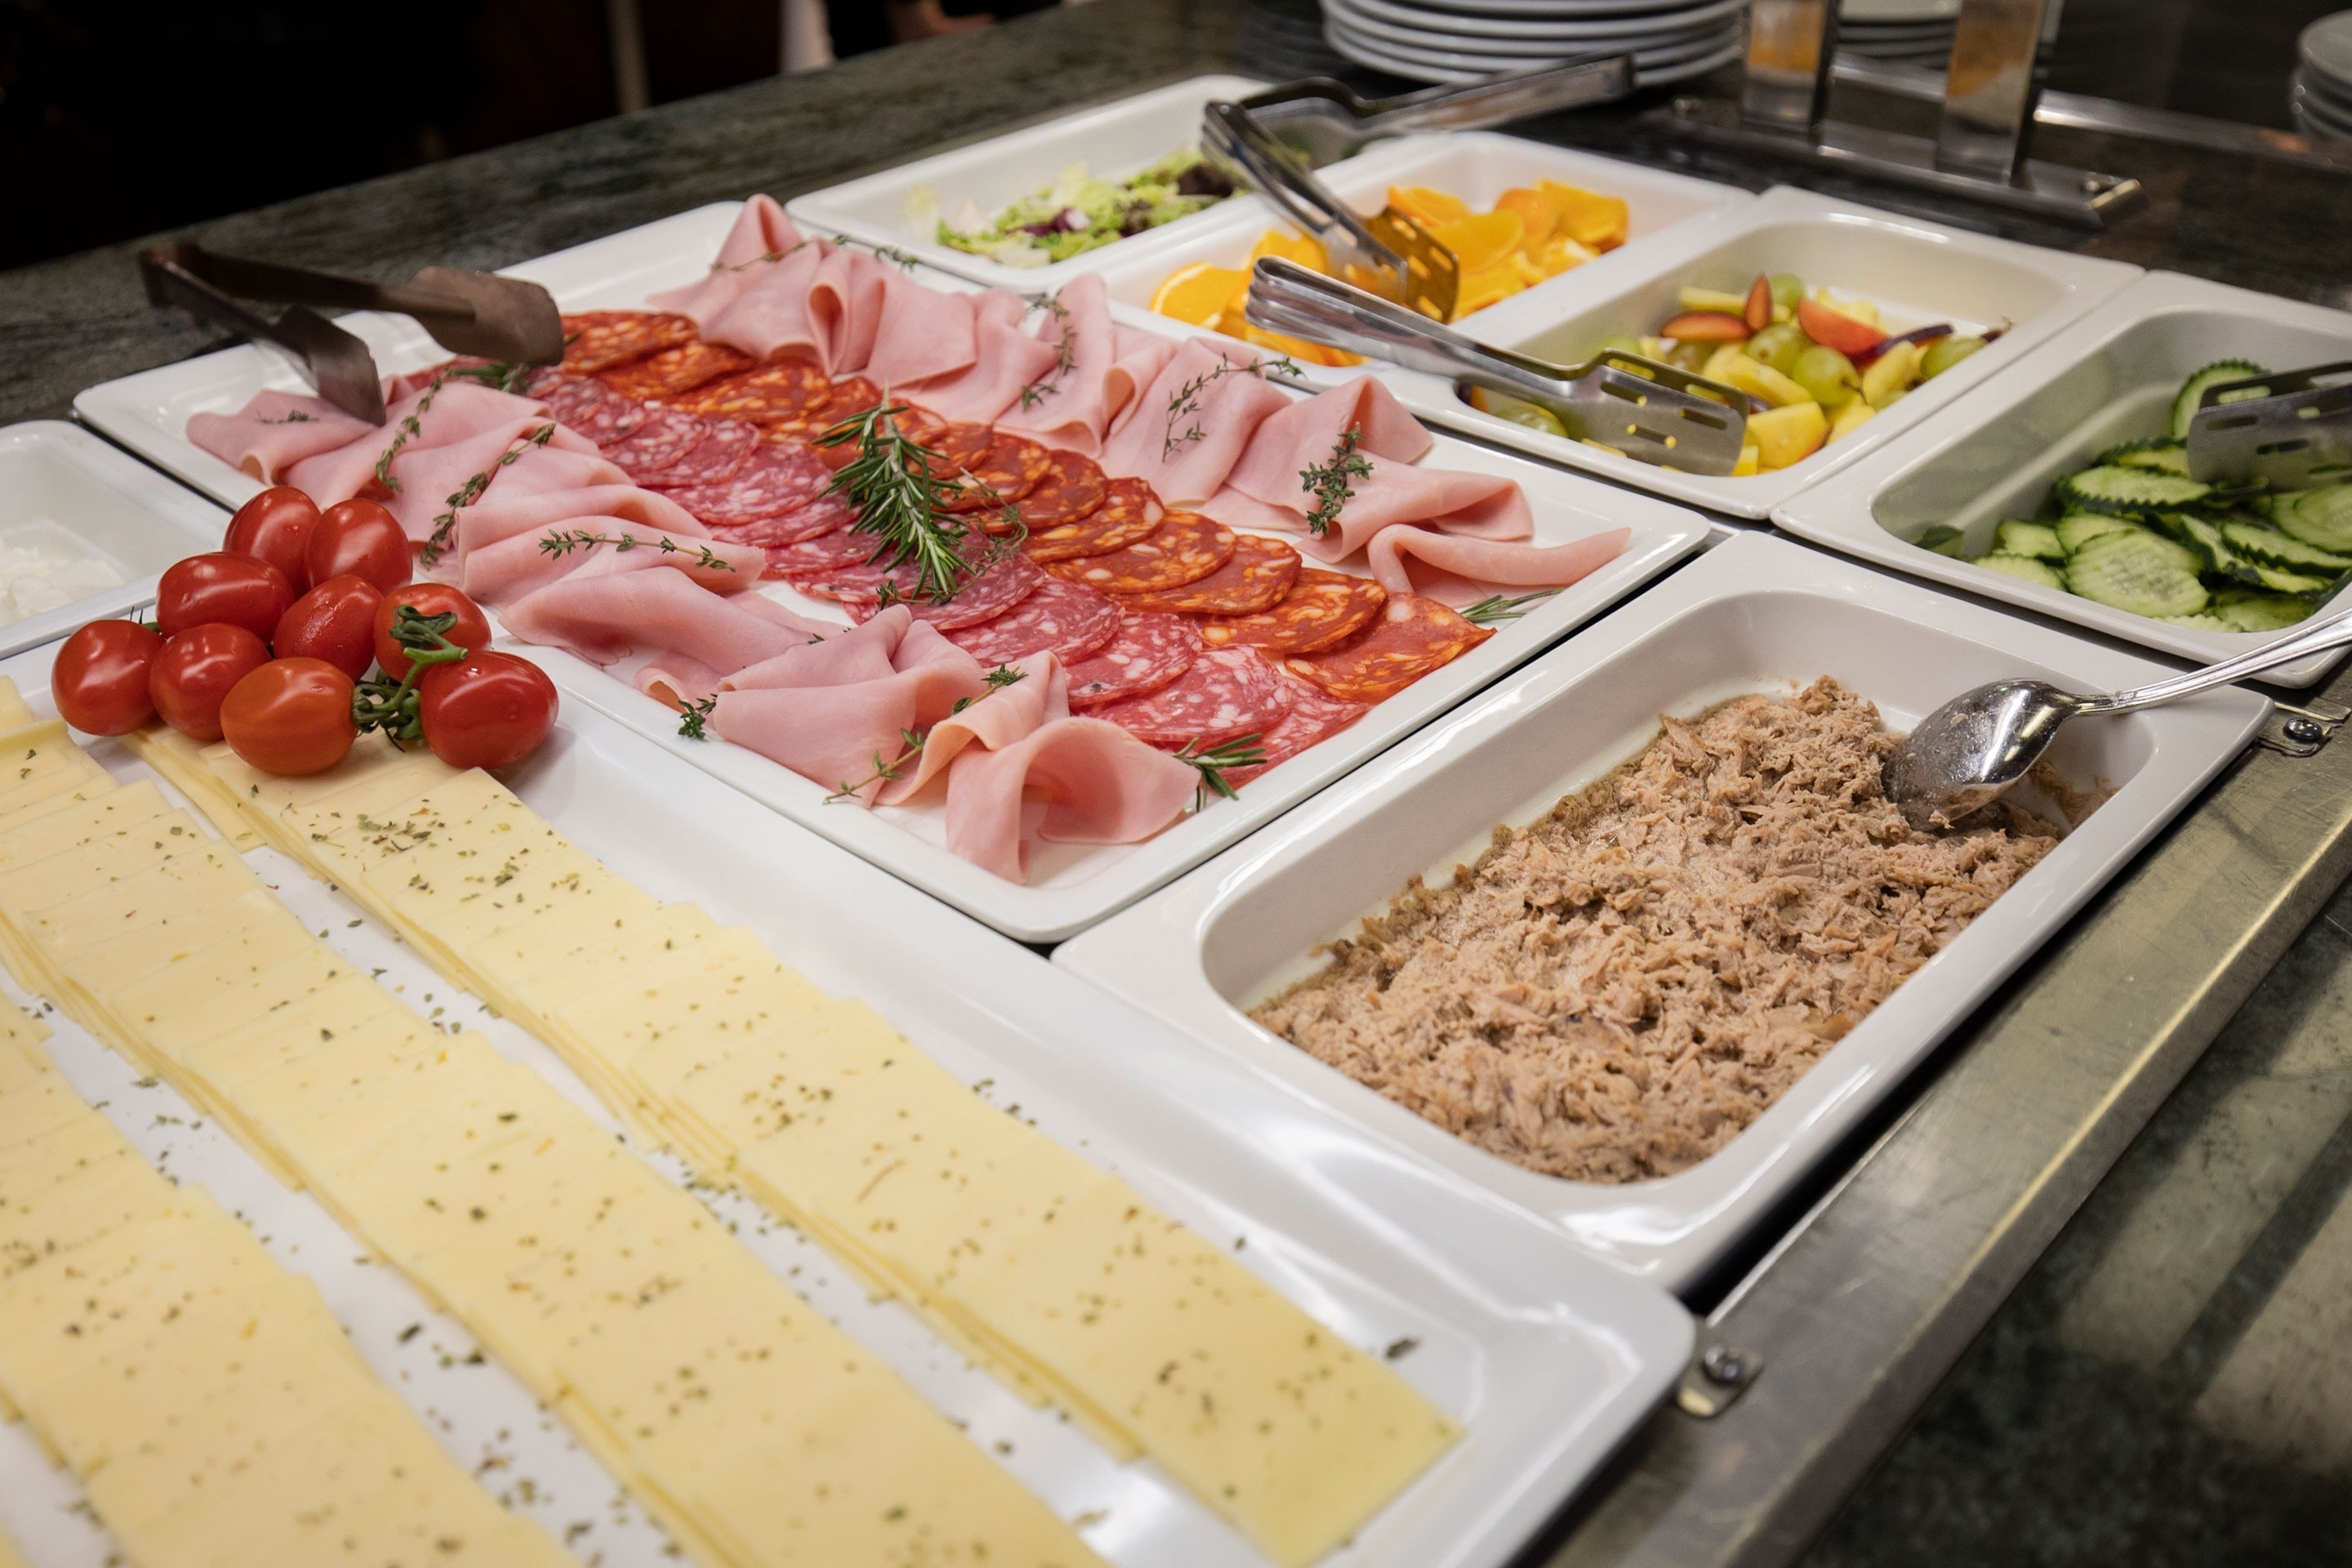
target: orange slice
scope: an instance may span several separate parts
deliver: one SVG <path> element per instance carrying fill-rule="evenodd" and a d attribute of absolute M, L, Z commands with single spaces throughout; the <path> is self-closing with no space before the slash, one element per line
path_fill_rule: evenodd
<path fill-rule="evenodd" d="M 1311 237 L 1288 235 L 1276 231 L 1266 231 L 1252 249 L 1246 265 L 1253 266 L 1257 259 L 1269 256 L 1281 258 L 1314 271 L 1328 274 L 1329 267 L 1325 248 L 1320 242 Z"/>
<path fill-rule="evenodd" d="M 1524 247 L 1532 254 L 1551 238 L 1559 217 L 1560 202 L 1553 193 L 1536 187 L 1517 187 L 1504 192 L 1495 202 L 1494 211 L 1517 213 L 1525 226 Z"/>
<path fill-rule="evenodd" d="M 1471 216 L 1468 206 L 1462 199 L 1448 193 L 1423 186 L 1391 186 L 1387 194 L 1387 204 L 1428 226 L 1458 221 Z"/>
<path fill-rule="evenodd" d="M 1155 291 L 1149 305 L 1153 311 L 1194 325 L 1210 326 L 1229 306 L 1238 289 L 1245 293 L 1249 276 L 1246 268 L 1220 268 L 1205 262 L 1195 262 L 1177 270 L 1163 280 Z"/>
<path fill-rule="evenodd" d="M 1511 255 L 1520 249 L 1525 237 L 1525 226 L 1517 212 L 1498 211 L 1467 217 L 1432 226 L 1432 236 L 1454 255 L 1465 277 L 1505 265 Z"/>
<path fill-rule="evenodd" d="M 1623 199 L 1601 195 L 1546 180 L 1540 187 L 1559 199 L 1560 214 L 1557 231 L 1594 250 L 1606 250 L 1624 243 L 1629 234 L 1629 209 Z"/>

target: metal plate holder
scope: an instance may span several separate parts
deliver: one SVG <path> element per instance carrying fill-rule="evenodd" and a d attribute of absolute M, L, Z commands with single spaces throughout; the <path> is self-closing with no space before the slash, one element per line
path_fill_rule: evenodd
<path fill-rule="evenodd" d="M 2255 744 L 2294 758 L 2310 757 L 2322 750 L 2352 715 L 2352 709 L 2323 699 L 2315 699 L 2300 706 L 2274 700 L 2274 713 L 2256 738 Z"/>
<path fill-rule="evenodd" d="M 1860 177 L 1874 177 L 2026 211 L 2088 227 L 2101 227 L 2140 205 L 2146 195 L 2137 180 L 2034 160 L 2028 153 L 2048 45 L 2055 34 L 2061 0 L 1963 0 L 1955 37 L 1938 135 L 1932 139 L 1829 120 L 1826 110 L 1836 50 L 1836 0 L 1753 0 L 1745 84 L 1740 102 L 1683 97 L 1651 118 L 1670 132 L 1771 156 L 1816 162 Z"/>

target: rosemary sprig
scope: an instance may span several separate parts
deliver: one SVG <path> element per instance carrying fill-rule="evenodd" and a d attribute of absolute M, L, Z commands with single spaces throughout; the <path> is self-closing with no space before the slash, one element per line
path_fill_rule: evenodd
<path fill-rule="evenodd" d="M 874 558 L 886 570 L 910 562 L 916 570 L 916 594 L 940 604 L 950 600 L 967 579 L 967 569 L 959 549 L 968 535 L 962 521 L 940 509 L 956 487 L 933 470 L 940 455 L 899 432 L 895 417 L 907 412 L 906 405 L 885 404 L 834 426 L 816 437 L 815 446 L 833 447 L 856 442 L 859 455 L 835 475 L 825 492 L 845 494 L 858 510 L 851 530 L 875 534 L 882 542 Z"/>
<path fill-rule="evenodd" d="M 706 726 L 716 707 L 716 696 L 683 702 L 680 710 L 682 715 L 677 732 L 681 737 L 700 740 L 709 739 Z"/>
<path fill-rule="evenodd" d="M 1321 537 L 1354 493 L 1349 481 L 1356 478 L 1369 478 L 1372 471 L 1370 462 L 1357 450 L 1361 439 L 1360 425 L 1350 425 L 1339 437 L 1329 460 L 1299 471 L 1302 490 L 1317 498 L 1317 506 L 1307 514 L 1307 524 L 1310 532 Z"/>
<path fill-rule="evenodd" d="M 418 683 L 426 668 L 464 658 L 469 650 L 449 641 L 446 635 L 457 622 L 455 611 L 427 616 L 404 604 L 396 608 L 394 619 L 387 633 L 404 650 L 411 667 L 397 683 L 383 673 L 357 684 L 352 700 L 352 718 L 361 733 L 381 729 L 398 751 L 424 739 Z"/>
<path fill-rule="evenodd" d="M 1493 626 L 1519 618 L 1528 613 L 1527 607 L 1562 592 L 1560 588 L 1551 588 L 1508 599 L 1499 595 L 1492 595 L 1471 605 L 1460 612 L 1464 618 L 1475 625 Z"/>
<path fill-rule="evenodd" d="M 485 492 L 499 469 L 511 465 L 530 449 L 546 447 L 558 427 L 551 421 L 513 443 L 490 468 L 475 474 L 446 499 L 447 510 L 435 518 L 428 538 L 419 553 L 425 566 L 434 565 L 446 551 L 460 510 L 473 504 Z"/>
<path fill-rule="evenodd" d="M 615 536 L 579 530 L 555 531 L 540 539 L 539 549 L 560 560 L 575 551 L 610 544 L 616 554 L 638 548 L 651 548 L 665 553 L 690 554 L 690 565 L 731 572 L 735 570 L 734 565 L 718 555 L 705 543 L 690 549 L 667 537 L 643 541 L 629 533 Z"/>
<path fill-rule="evenodd" d="M 1027 411 L 1058 390 L 1063 378 L 1075 369 L 1075 336 L 1069 313 L 1056 296 L 1040 295 L 1028 297 L 1033 307 L 1044 310 L 1061 330 L 1055 363 L 1049 372 L 1024 386 L 1020 395 L 1020 408 Z"/>
<path fill-rule="evenodd" d="M 1261 765 L 1267 761 L 1260 734 L 1253 732 L 1204 752 L 1196 750 L 1197 742 L 1189 742 L 1172 756 L 1194 768 L 1202 775 L 1195 797 L 1195 810 L 1205 809 L 1212 793 L 1227 799 L 1238 798 L 1235 788 L 1224 776 L 1228 770 Z"/>
<path fill-rule="evenodd" d="M 855 783 L 845 782 L 824 798 L 824 805 L 856 796 L 875 784 L 891 782 L 899 778 L 905 765 L 920 752 L 926 742 L 926 737 L 910 729 L 901 729 L 900 735 L 905 749 L 897 758 L 886 762 L 877 752 L 874 757 L 874 771 L 865 778 Z"/>
<path fill-rule="evenodd" d="M 1188 427 L 1179 432 L 1178 422 L 1200 413 L 1200 395 L 1211 385 L 1231 374 L 1249 374 L 1265 379 L 1271 374 L 1293 380 L 1304 375 L 1299 366 L 1286 355 L 1271 360 L 1261 359 L 1249 365 L 1237 365 L 1223 359 L 1215 369 L 1186 381 L 1171 395 L 1166 411 L 1162 459 L 1173 459 L 1183 447 L 1205 438 L 1205 431 L 1196 417 Z"/>

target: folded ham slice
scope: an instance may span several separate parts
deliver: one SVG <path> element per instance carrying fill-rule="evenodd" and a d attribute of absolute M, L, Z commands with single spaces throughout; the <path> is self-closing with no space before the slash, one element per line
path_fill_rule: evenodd
<path fill-rule="evenodd" d="M 841 375 L 865 368 L 870 361 L 883 311 L 887 268 L 877 256 L 861 247 L 845 245 L 829 249 L 810 286 L 807 317 L 824 341 L 821 363 L 832 374 Z"/>
<path fill-rule="evenodd" d="M 747 200 L 708 276 L 691 286 L 650 296 L 647 303 L 654 309 L 688 316 L 702 330 L 775 262 L 768 258 L 781 258 L 800 246 L 801 237 L 781 206 L 762 193 Z"/>
<path fill-rule="evenodd" d="M 601 462 L 594 442 L 558 424 L 543 443 L 534 439 L 553 423 L 544 416 L 526 415 L 440 446 L 404 447 L 389 466 L 394 491 L 386 504 L 414 543 L 431 538 L 453 511 L 469 507 L 533 451 L 553 449 Z M 482 478 L 482 489 L 469 501 L 464 495 L 478 475 Z M 514 464 L 501 463 L 509 451 L 517 453 Z"/>
<path fill-rule="evenodd" d="M 909 607 L 902 605 L 890 607 L 862 625 L 846 628 L 835 627 L 820 641 L 811 641 L 726 677 L 725 685 L 731 689 L 745 689 L 843 685 L 887 678 L 898 671 L 891 658 L 914 623 Z"/>
<path fill-rule="evenodd" d="M 1176 342 L 1132 326 L 1118 324 L 1114 327 L 1115 358 L 1106 375 L 1106 400 L 1113 411 L 1105 439 L 1135 416 L 1142 405 L 1142 395 L 1179 351 Z"/>
<path fill-rule="evenodd" d="M 1043 442 L 1097 457 L 1114 415 L 1132 396 L 1134 388 L 1123 380 L 1114 384 L 1119 363 L 1116 330 L 1110 317 L 1107 286 L 1099 274 L 1084 274 L 1062 289 L 1042 322 L 1036 340 L 1056 354 L 1037 394 L 1024 408 L 1017 396 L 997 422 L 1000 426 L 1032 435 Z M 1066 354 L 1067 368 L 1055 369 Z"/>
<path fill-rule="evenodd" d="M 706 700 L 718 693 L 722 678 L 718 671 L 689 658 L 675 654 L 662 654 L 640 667 L 634 681 L 640 691 L 673 708 L 683 709 L 689 703 Z"/>
<path fill-rule="evenodd" d="M 604 575 L 577 571 L 499 609 L 506 632 L 521 641 L 563 647 L 595 664 L 609 664 L 639 650 L 682 654 L 727 674 L 804 643 L 806 635 L 709 590 L 672 566 L 657 565 Z"/>
<path fill-rule="evenodd" d="M 915 799 L 947 774 L 950 765 L 970 746 L 1003 751 L 1047 723 L 1068 717 L 1066 681 L 1058 658 L 1047 651 L 1028 657 L 1009 667 L 1020 677 L 931 727 L 914 770 L 884 786 L 877 804 L 898 805 Z"/>
<path fill-rule="evenodd" d="M 1185 341 L 1141 394 L 1134 416 L 1123 423 L 1105 445 L 1100 463 L 1110 475 L 1143 479 L 1169 508 L 1192 508 L 1215 496 L 1261 423 L 1289 405 L 1290 399 L 1264 379 L 1256 352 L 1230 341 L 1201 337 Z"/>
<path fill-rule="evenodd" d="M 185 432 L 191 443 L 266 483 L 276 483 L 292 465 L 321 453 L 336 450 L 373 434 L 377 428 L 315 396 L 266 389 L 253 396 L 243 408 L 231 415 L 202 413 L 190 416 Z"/>
<path fill-rule="evenodd" d="M 973 330 L 977 358 L 970 367 L 950 375 L 933 377 L 895 390 L 948 422 L 993 423 L 1017 403 L 1024 389 L 1054 371 L 1058 349 L 1023 331 L 1022 323 L 1030 307 L 1022 296 L 1000 288 L 975 296 Z"/>
<path fill-rule="evenodd" d="M 544 401 L 505 394 L 474 380 L 456 380 L 401 400 L 387 409 L 387 424 L 338 447 L 305 458 L 288 468 L 284 480 L 304 490 L 322 508 L 353 497 L 373 478 L 379 460 L 397 444 L 401 456 L 452 444 L 527 418 L 545 419 L 548 410 Z"/>
<path fill-rule="evenodd" d="M 810 316 L 810 293 L 828 248 L 821 242 L 809 242 L 772 261 L 755 261 L 746 268 L 746 280 L 701 325 L 703 339 L 736 349 L 759 360 L 785 353 L 808 358 L 831 374 L 824 331 Z"/>
<path fill-rule="evenodd" d="M 1372 574 L 1392 596 L 1424 591 L 1429 583 L 1417 584 L 1409 565 L 1415 560 L 1455 579 L 1506 587 L 1562 587 L 1575 583 L 1622 553 L 1631 535 L 1630 529 L 1611 530 L 1556 546 L 1466 537 L 1411 526 L 1391 526 L 1374 533 L 1366 550 Z"/>
<path fill-rule="evenodd" d="M 579 518 L 600 518 L 648 526 L 679 538 L 701 538 L 708 532 L 701 523 L 677 503 L 661 493 L 621 481 L 551 490 L 509 492 L 506 483 L 526 466 L 520 463 L 496 481 L 481 500 L 461 511 L 457 531 L 457 560 L 520 533 L 536 531 Z"/>
<path fill-rule="evenodd" d="M 978 358 L 974 327 L 976 295 L 933 289 L 896 270 L 886 270 L 883 279 L 884 296 L 876 338 L 863 374 L 887 389 L 948 376 L 970 368 Z"/>
<path fill-rule="evenodd" d="M 1131 843 L 1149 837 L 1180 818 L 1200 783 L 1196 770 L 1105 721 L 1081 716 L 1055 719 L 999 750 L 966 747 L 950 766 L 946 810 L 946 841 L 950 851 L 1010 881 L 1027 881 L 1032 850 L 1024 825 L 1045 840 L 1085 844 Z"/>
<path fill-rule="evenodd" d="M 614 517 L 580 516 L 509 537 L 467 554 L 458 581 L 461 591 L 478 603 L 498 608 L 581 571 L 601 575 L 657 565 L 674 567 L 711 591 L 730 595 L 756 590 L 766 562 L 762 548 L 682 535 Z M 577 543 L 582 534 L 604 542 Z M 546 547 L 552 542 L 563 544 L 561 554 Z"/>

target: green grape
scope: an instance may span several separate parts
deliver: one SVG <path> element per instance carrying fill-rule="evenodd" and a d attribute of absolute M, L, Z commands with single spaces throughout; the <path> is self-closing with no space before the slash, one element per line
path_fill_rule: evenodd
<path fill-rule="evenodd" d="M 1810 345 L 1810 341 L 1801 329 L 1792 322 L 1769 325 L 1755 334 L 1748 342 L 1744 351 L 1748 356 L 1784 374 L 1788 374 L 1799 358 Z"/>
<path fill-rule="evenodd" d="M 1481 389 L 1481 399 L 1486 412 L 1507 421 L 1564 438 L 1569 435 L 1565 424 L 1554 414 L 1542 406 L 1486 389 Z"/>
<path fill-rule="evenodd" d="M 1676 342 L 1666 357 L 1665 363 L 1694 372 L 1700 372 L 1719 344 L 1703 342 Z"/>
<path fill-rule="evenodd" d="M 1803 350 L 1787 374 L 1807 390 L 1826 413 L 1833 414 L 1859 394 L 1860 375 L 1845 354 L 1824 345 L 1816 344 Z"/>
<path fill-rule="evenodd" d="M 1801 278 L 1794 274 L 1781 273 L 1769 276 L 1769 285 L 1775 306 L 1793 312 L 1804 293 L 1804 285 Z"/>
<path fill-rule="evenodd" d="M 1604 339 L 1598 347 L 1602 350 L 1612 350 L 1645 357 L 1641 340 L 1636 337 L 1617 333 Z"/>
<path fill-rule="evenodd" d="M 1986 340 L 1978 336 L 1948 336 L 1934 341 L 1925 351 L 1920 366 L 1921 380 L 1931 379 L 1988 345 Z"/>

